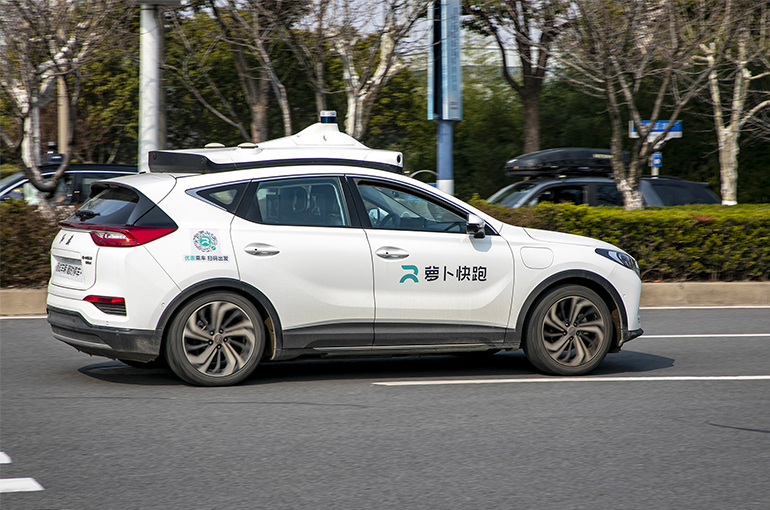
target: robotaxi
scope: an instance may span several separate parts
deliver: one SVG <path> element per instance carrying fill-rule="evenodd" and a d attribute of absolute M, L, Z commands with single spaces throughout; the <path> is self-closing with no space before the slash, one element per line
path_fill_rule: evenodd
<path fill-rule="evenodd" d="M 404 175 L 401 153 L 370 149 L 340 131 L 329 113 L 317 123 L 292 136 L 261 143 L 227 147 L 213 143 L 201 149 L 150 152 L 148 173 L 128 175 L 92 184 L 90 199 L 62 224 L 51 248 L 52 277 L 48 289 L 47 312 L 54 337 L 85 353 L 121 360 L 133 366 L 166 364 L 186 383 L 208 386 L 237 384 L 251 375 L 260 363 L 307 357 L 414 356 L 522 349 L 538 370 L 555 375 L 585 375 L 641 332 L 638 310 L 641 286 L 637 262 L 621 249 L 595 239 L 504 224 L 453 197 Z"/>

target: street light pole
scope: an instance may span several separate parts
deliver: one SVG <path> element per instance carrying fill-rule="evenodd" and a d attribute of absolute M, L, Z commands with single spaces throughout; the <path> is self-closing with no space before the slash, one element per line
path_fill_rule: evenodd
<path fill-rule="evenodd" d="M 150 151 L 164 148 L 165 142 L 165 120 L 162 116 L 163 112 L 161 97 L 160 53 L 163 46 L 162 29 L 158 22 L 158 6 L 177 6 L 181 4 L 181 0 L 138 0 L 141 7 L 140 26 L 140 70 L 139 103 L 138 164 L 140 172 L 149 172 L 148 155 Z"/>

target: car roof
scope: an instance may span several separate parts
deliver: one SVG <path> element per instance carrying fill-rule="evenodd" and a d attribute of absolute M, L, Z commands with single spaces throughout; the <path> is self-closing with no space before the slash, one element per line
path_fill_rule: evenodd
<path fill-rule="evenodd" d="M 328 164 L 373 168 L 398 173 L 403 173 L 403 157 L 400 152 L 384 150 L 371 149 L 344 133 L 340 132 L 337 123 L 319 123 L 314 124 L 294 135 L 259 143 L 243 143 L 236 147 L 225 147 L 220 144 L 210 144 L 203 148 L 168 151 L 150 151 L 148 155 L 150 171 L 160 173 L 214 173 L 267 167 Z"/>

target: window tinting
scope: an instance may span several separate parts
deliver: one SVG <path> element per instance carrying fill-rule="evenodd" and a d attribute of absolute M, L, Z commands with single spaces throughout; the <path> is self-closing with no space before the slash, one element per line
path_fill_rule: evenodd
<path fill-rule="evenodd" d="M 311 178 L 293 178 L 260 182 L 256 188 L 255 196 L 249 197 L 251 205 L 246 213 L 246 219 L 267 224 L 307 226 L 349 226 L 350 222 L 339 179 L 335 177 L 313 177 Z"/>
<path fill-rule="evenodd" d="M 96 196 L 90 199 L 77 211 L 67 220 L 83 223 L 109 225 L 127 225 L 130 217 L 139 201 L 139 195 L 133 190 L 128 188 L 118 187 L 111 187 L 103 191 Z"/>
<path fill-rule="evenodd" d="M 706 187 L 699 184 L 689 183 L 687 184 L 654 179 L 649 181 L 665 206 L 672 206 L 692 204 L 707 204 L 718 203 L 718 200 L 710 194 Z"/>
<path fill-rule="evenodd" d="M 609 184 L 605 185 L 601 184 L 596 186 L 596 206 L 623 206 L 624 204 L 623 198 L 614 184 Z"/>

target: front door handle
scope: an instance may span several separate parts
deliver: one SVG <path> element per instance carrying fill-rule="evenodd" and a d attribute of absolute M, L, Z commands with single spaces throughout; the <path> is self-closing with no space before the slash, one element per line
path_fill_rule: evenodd
<path fill-rule="evenodd" d="M 245 252 L 251 255 L 260 256 L 267 256 L 279 254 L 280 250 L 274 246 L 262 243 L 254 243 L 247 245 L 244 249 Z"/>
<path fill-rule="evenodd" d="M 408 257 L 409 253 L 402 249 L 395 247 L 390 246 L 386 246 L 378 249 L 375 253 L 378 256 L 384 259 L 403 259 Z"/>

